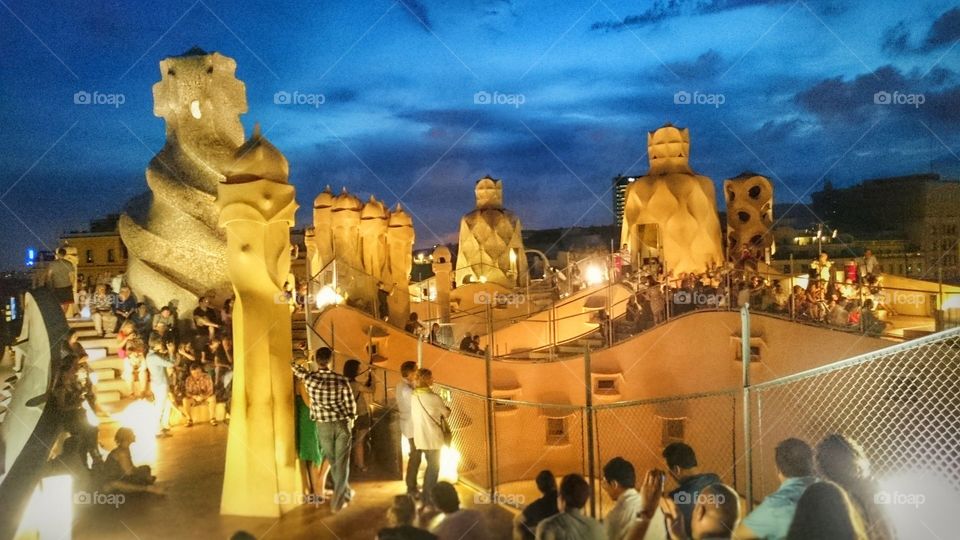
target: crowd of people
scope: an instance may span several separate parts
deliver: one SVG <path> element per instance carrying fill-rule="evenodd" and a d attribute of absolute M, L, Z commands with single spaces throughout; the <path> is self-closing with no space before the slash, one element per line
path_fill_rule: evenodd
<path fill-rule="evenodd" d="M 887 300 L 875 258 L 867 249 L 867 254 L 855 267 L 855 272 L 838 279 L 828 255 L 824 252 L 810 266 L 806 287 L 799 285 L 789 286 L 789 279 L 772 279 L 755 271 L 722 267 L 710 268 L 700 273 L 681 273 L 676 277 L 655 272 L 632 274 L 628 270 L 622 273 L 622 282 L 636 291 L 627 301 L 624 318 L 628 334 L 636 333 L 664 321 L 667 315 L 673 316 L 700 309 L 732 309 L 749 303 L 752 311 L 769 313 L 797 320 L 861 331 L 871 335 L 880 335 L 889 324 L 880 313 L 895 314 Z M 600 317 L 601 326 L 610 317 Z M 604 338 L 609 331 L 601 328 Z"/>
<path fill-rule="evenodd" d="M 128 286 L 121 284 L 115 295 L 109 282 L 89 283 L 78 279 L 83 284 L 77 297 L 78 315 L 88 308 L 96 337 L 115 341 L 116 354 L 122 361 L 120 376 L 128 384 L 132 398 L 152 401 L 157 414 L 156 437 L 171 437 L 171 417 L 174 410 L 178 411 L 186 428 L 193 425 L 197 406 L 206 409 L 207 420 L 214 426 L 228 419 L 230 403 L 233 363 L 232 330 L 232 299 L 228 299 L 220 310 L 210 307 L 210 298 L 200 298 L 190 320 L 181 321 L 175 301 L 155 311 L 137 299 Z M 142 467 L 133 466 L 128 447 L 135 441 L 133 432 L 122 428 L 115 435 L 116 447 L 104 461 L 99 444 L 97 422 L 88 421 L 89 415 L 104 415 L 93 386 L 96 381 L 96 375 L 77 329 L 72 329 L 62 342 L 60 361 L 49 394 L 63 420 L 64 431 L 68 434 L 60 460 L 75 460 L 82 484 L 97 487 L 106 491 L 157 491 L 154 486 L 155 477 Z M 59 299 L 66 312 L 73 300 L 64 295 Z M 223 419 L 217 420 L 217 403 L 222 403 L 225 411 Z"/>
<path fill-rule="evenodd" d="M 854 439 L 831 433 L 812 448 L 804 441 L 794 438 L 783 440 L 777 445 L 774 455 L 780 486 L 749 513 L 744 512 L 745 502 L 732 486 L 724 484 L 717 474 L 701 470 L 694 449 L 683 443 L 672 443 L 663 449 L 664 468 L 647 470 L 640 478 L 632 464 L 619 456 L 610 460 L 602 468 L 602 488 L 615 504 L 601 523 L 583 513 L 591 493 L 588 483 L 578 473 L 565 476 L 558 487 L 551 471 L 541 471 L 535 481 L 542 496 L 524 509 L 514 520 L 514 539 L 519 540 L 537 539 L 638 540 L 646 538 L 695 539 L 707 538 L 864 540 L 894 538 L 894 531 L 877 494 L 881 493 L 862 448 Z M 677 487 L 667 492 L 668 477 Z"/>

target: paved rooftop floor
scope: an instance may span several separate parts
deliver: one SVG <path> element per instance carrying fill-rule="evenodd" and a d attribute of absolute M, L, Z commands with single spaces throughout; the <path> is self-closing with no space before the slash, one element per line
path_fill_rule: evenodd
<path fill-rule="evenodd" d="M 246 530 L 258 538 L 275 539 L 313 538 L 342 540 L 375 538 L 378 530 L 387 525 L 386 514 L 394 495 L 404 493 L 405 487 L 401 481 L 378 475 L 352 478 L 351 484 L 357 491 L 357 498 L 347 509 L 335 515 L 330 512 L 328 504 L 321 507 L 303 506 L 279 519 L 248 518 L 219 515 L 219 503 L 223 480 L 227 427 L 200 424 L 190 428 L 176 427 L 172 437 L 159 440 L 158 462 L 154 472 L 158 477 L 158 485 L 165 490 L 166 496 L 143 494 L 127 497 L 125 502 L 117 507 L 106 505 L 75 505 L 74 538 L 103 540 L 120 539 L 226 539 L 239 530 Z M 492 539 L 510 538 L 511 512 L 493 505 L 474 505 L 474 492 L 458 485 L 463 506 L 475 508 L 483 512 Z"/>

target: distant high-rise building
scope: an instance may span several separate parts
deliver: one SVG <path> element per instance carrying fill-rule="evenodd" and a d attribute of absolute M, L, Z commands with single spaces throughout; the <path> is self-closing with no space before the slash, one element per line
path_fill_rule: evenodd
<path fill-rule="evenodd" d="M 918 277 L 933 278 L 942 270 L 945 279 L 954 280 L 960 278 L 960 182 L 942 178 L 939 174 L 929 173 L 897 177 L 870 179 L 850 187 L 836 188 L 828 183 L 822 190 L 812 194 L 812 210 L 833 228 L 852 235 L 860 241 L 891 239 L 903 241 L 904 253 L 914 253 L 918 260 L 906 265 L 905 274 Z"/>
<path fill-rule="evenodd" d="M 613 206 L 615 217 L 615 224 L 618 229 L 622 226 L 623 216 L 625 205 L 627 186 L 636 180 L 637 176 L 625 176 L 619 175 L 613 179 Z"/>

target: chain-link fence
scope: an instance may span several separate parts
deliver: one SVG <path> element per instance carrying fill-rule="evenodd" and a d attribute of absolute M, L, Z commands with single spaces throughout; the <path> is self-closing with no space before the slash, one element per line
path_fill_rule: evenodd
<path fill-rule="evenodd" d="M 631 462 L 640 475 L 646 470 L 665 467 L 661 451 L 672 442 L 683 442 L 695 448 L 701 468 L 705 471 L 715 472 L 727 483 L 743 489 L 737 482 L 743 475 L 742 468 L 738 476 L 738 450 L 742 451 L 743 440 L 740 419 L 740 390 L 709 393 L 595 406 L 596 476 L 602 479 L 602 466 L 611 459 L 619 456 Z M 604 495 L 598 498 L 599 506 L 598 515 L 604 515 L 612 506 L 612 501 Z"/>
<path fill-rule="evenodd" d="M 751 388 L 757 420 L 753 425 L 755 498 L 773 491 L 778 485 L 774 460 L 774 445 L 787 437 L 797 437 L 814 445 L 827 435 L 835 433 L 854 439 L 863 447 L 873 475 L 881 484 L 876 503 L 897 504 L 899 498 L 917 504 L 901 515 L 900 524 L 925 516 L 921 504 L 939 504 L 946 508 L 960 501 L 960 346 L 960 329 L 954 329 L 820 368 L 756 385 Z M 932 529 L 937 518 L 918 526 Z M 903 508 L 893 507 L 888 512 L 895 514 Z M 947 515 L 940 515 L 939 523 L 946 523 Z"/>
<path fill-rule="evenodd" d="M 779 441 L 796 436 L 814 446 L 827 435 L 838 432 L 861 443 L 871 463 L 873 474 L 892 489 L 909 495 L 924 486 L 922 495 L 952 504 L 960 498 L 960 327 L 826 366 L 748 387 L 750 434 L 744 435 L 743 387 L 716 392 L 619 403 L 604 403 L 592 405 L 548 404 L 492 398 L 446 386 L 436 387 L 453 411 L 451 422 L 458 477 L 498 503 L 520 506 L 538 496 L 533 482 L 538 472 L 547 468 L 559 476 L 576 472 L 593 479 L 595 515 L 604 516 L 613 504 L 599 488 L 603 464 L 618 455 L 630 461 L 640 475 L 650 468 L 664 468 L 662 450 L 671 442 L 684 442 L 695 449 L 701 469 L 715 474 L 756 503 L 779 486 L 773 452 Z M 377 381 L 382 381 L 384 403 L 391 404 L 399 374 L 378 368 Z"/>
<path fill-rule="evenodd" d="M 585 409 L 580 406 L 557 404 L 541 404 L 510 400 L 492 399 L 495 449 L 495 479 L 499 503 L 520 506 L 539 497 L 535 485 L 535 478 L 541 470 L 550 470 L 559 476 L 572 473 L 587 474 Z"/>

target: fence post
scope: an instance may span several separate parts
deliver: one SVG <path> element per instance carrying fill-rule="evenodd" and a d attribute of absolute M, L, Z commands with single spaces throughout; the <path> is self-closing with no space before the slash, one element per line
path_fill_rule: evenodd
<path fill-rule="evenodd" d="M 384 398 L 384 406 L 388 405 L 388 378 L 387 369 L 382 369 L 383 376 Z"/>
<path fill-rule="evenodd" d="M 751 330 L 749 307 L 749 303 L 745 303 L 740 310 L 741 320 L 741 341 L 743 417 L 745 470 L 745 489 L 747 512 L 751 509 L 753 504 L 752 473 L 751 419 L 750 392 L 750 372 L 751 350 L 750 342 Z"/>
<path fill-rule="evenodd" d="M 486 413 L 488 449 L 488 479 L 490 487 L 490 501 L 497 501 L 496 467 L 495 465 L 496 455 L 496 448 L 494 423 L 494 408 L 492 400 L 492 367 L 493 345 L 493 325 L 492 304 L 487 301 L 485 310 L 487 319 L 488 339 L 485 358 L 486 392 Z"/>
<path fill-rule="evenodd" d="M 307 351 L 313 351 L 313 329 L 311 321 L 311 303 L 314 296 L 313 290 L 314 288 L 314 279 L 310 262 L 310 257 L 305 257 L 305 269 L 307 277 L 307 290 L 306 295 L 303 300 L 304 304 L 304 315 L 306 330 L 306 347 Z"/>
<path fill-rule="evenodd" d="M 590 517 L 596 517 L 596 489 L 594 445 L 594 431 L 592 399 L 591 359 L 589 346 L 585 346 L 584 362 L 585 406 L 584 412 L 586 423 L 587 443 L 587 468 L 591 490 L 590 505 Z"/>

